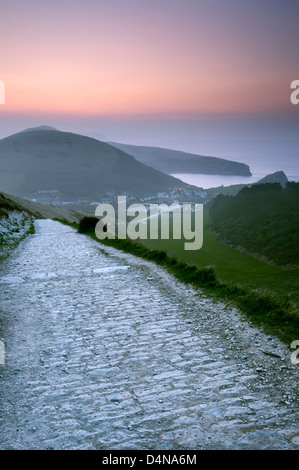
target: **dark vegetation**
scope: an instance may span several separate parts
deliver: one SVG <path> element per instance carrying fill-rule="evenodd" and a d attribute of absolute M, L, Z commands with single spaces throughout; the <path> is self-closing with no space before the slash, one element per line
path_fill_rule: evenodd
<path fill-rule="evenodd" d="M 299 266 L 299 183 L 288 182 L 283 189 L 279 183 L 256 185 L 244 188 L 235 196 L 229 196 L 219 195 L 210 203 L 209 208 L 211 227 L 218 235 L 221 241 L 234 247 L 241 248 L 252 254 L 262 257 L 279 266 L 294 265 Z"/>
<path fill-rule="evenodd" d="M 96 226 L 99 221 L 100 220 L 96 217 L 90 216 L 85 216 L 79 221 L 78 230 L 81 234 L 82 233 L 92 230 L 94 231 Z"/>
<path fill-rule="evenodd" d="M 100 219 L 94 216 L 85 216 L 80 219 L 78 227 L 78 232 L 81 233 L 92 232 L 94 233 L 96 226 L 100 220 Z M 103 232 L 107 232 L 107 227 L 105 224 L 102 228 Z"/>

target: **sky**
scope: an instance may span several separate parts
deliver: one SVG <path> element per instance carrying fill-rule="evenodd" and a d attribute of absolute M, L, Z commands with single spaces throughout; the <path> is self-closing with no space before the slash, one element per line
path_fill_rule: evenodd
<path fill-rule="evenodd" d="M 0 138 L 33 126 L 50 125 L 60 129 L 92 136 L 100 140 L 166 147 L 208 155 L 220 156 L 257 165 L 291 166 L 299 171 L 299 107 L 290 103 L 291 82 L 299 78 L 299 0 L 129 0 L 50 0 L 11 0 L 0 3 L 0 79 L 5 85 L 5 104 L 0 105 Z"/>

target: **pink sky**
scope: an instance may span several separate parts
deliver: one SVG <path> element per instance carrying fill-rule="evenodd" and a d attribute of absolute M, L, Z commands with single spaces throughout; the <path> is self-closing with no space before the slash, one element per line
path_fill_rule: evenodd
<path fill-rule="evenodd" d="M 290 84 L 296 77 L 298 62 L 297 40 L 299 27 L 298 16 L 291 14 L 291 6 L 295 2 L 289 1 L 289 15 L 275 1 L 270 5 L 266 1 L 239 2 L 232 0 L 154 0 L 66 1 L 53 1 L 49 2 L 12 0 L 1 8 L 0 30 L 1 48 L 0 79 L 6 84 L 6 113 L 96 116 L 147 115 L 162 113 L 172 116 L 253 112 L 283 112 L 289 108 Z"/>
<path fill-rule="evenodd" d="M 152 145 L 223 157 L 247 163 L 253 162 L 271 167 L 283 169 L 287 161 L 294 168 L 298 168 L 299 156 L 299 106 L 290 104 L 291 82 L 299 78 L 299 0 L 90 0 L 9 0 L 0 6 L 0 79 L 5 83 L 5 105 L 0 105 L 0 139 L 28 127 L 51 125 L 59 129 L 88 135 L 102 140 L 144 145 Z"/>

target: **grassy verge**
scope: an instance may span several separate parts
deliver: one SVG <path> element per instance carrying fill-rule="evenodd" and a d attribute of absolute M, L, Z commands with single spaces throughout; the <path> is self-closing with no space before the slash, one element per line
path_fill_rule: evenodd
<path fill-rule="evenodd" d="M 214 267 L 217 277 L 222 282 L 233 283 L 252 290 L 259 290 L 268 291 L 283 301 L 288 297 L 298 309 L 299 301 L 299 293 L 298 284 L 299 274 L 298 269 L 288 270 L 272 265 L 245 253 L 240 252 L 223 244 L 217 239 L 217 235 L 209 229 L 204 228 L 203 247 L 197 251 L 185 251 L 181 240 L 144 240 L 143 242 L 148 248 L 165 250 L 169 256 L 175 256 L 181 261 L 201 267 L 208 265 Z"/>
<path fill-rule="evenodd" d="M 256 289 L 246 283 L 235 282 L 240 279 L 236 275 L 234 266 L 226 269 L 222 276 L 218 276 L 219 269 L 211 265 L 214 260 L 219 260 L 218 256 L 222 256 L 220 266 L 227 261 L 227 257 L 223 253 L 227 248 L 219 243 L 213 255 L 209 254 L 209 244 L 200 260 L 196 260 L 195 252 L 186 252 L 182 255 L 181 251 L 171 243 L 167 244 L 165 249 L 161 249 L 161 242 L 182 242 L 177 240 L 159 240 L 151 241 L 160 244 L 159 248 L 145 246 L 146 240 L 142 243 L 130 240 L 110 239 L 98 240 L 93 228 L 83 233 L 104 245 L 113 247 L 147 260 L 152 261 L 165 268 L 178 279 L 183 282 L 191 284 L 216 299 L 223 300 L 238 308 L 247 315 L 248 319 L 257 326 L 262 327 L 267 334 L 275 335 L 286 344 L 290 345 L 292 341 L 299 338 L 299 319 L 297 310 L 289 297 L 283 295 L 283 288 L 280 295 L 276 295 L 271 291 L 263 289 Z M 250 263 L 261 262 L 247 255 L 243 255 L 231 249 L 238 260 L 239 255 L 243 257 L 241 265 L 238 263 L 238 270 L 248 267 Z M 190 256 L 193 262 L 180 259 L 178 254 L 185 257 Z M 214 236 L 210 235 L 211 244 L 216 248 L 216 241 Z M 247 269 L 247 278 L 251 276 L 251 272 Z M 73 227 L 78 228 L 77 224 L 72 224 Z M 204 235 L 204 245 L 207 240 Z M 202 264 L 207 260 L 207 265 Z M 196 252 L 199 254 L 203 249 Z M 257 280 L 255 279 L 253 286 Z"/>

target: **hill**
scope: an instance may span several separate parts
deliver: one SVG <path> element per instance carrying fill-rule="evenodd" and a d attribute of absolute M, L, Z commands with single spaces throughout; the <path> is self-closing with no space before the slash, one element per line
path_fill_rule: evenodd
<path fill-rule="evenodd" d="M 184 173 L 214 174 L 221 175 L 234 175 L 251 176 L 249 166 L 243 163 L 236 162 L 216 157 L 198 155 L 170 149 L 146 146 L 137 146 L 112 142 L 108 142 L 113 146 L 126 152 L 133 156 L 139 161 L 144 164 L 152 167 L 167 174 Z"/>
<path fill-rule="evenodd" d="M 56 218 L 70 223 L 78 223 L 85 214 L 84 213 L 51 206 L 34 202 L 12 195 L 0 192 L 0 217 L 6 216 L 13 212 L 24 212 L 29 215 L 35 218 L 40 219 Z"/>
<path fill-rule="evenodd" d="M 120 194 L 124 192 L 128 192 L 143 196 L 172 188 L 190 186 L 177 179 L 158 171 L 139 162 L 135 158 L 112 146 L 89 137 L 67 132 L 59 131 L 48 127 L 42 126 L 37 128 L 24 131 L 0 140 L 0 187 L 3 191 L 23 197 L 33 198 L 40 192 L 52 191 L 63 201 L 77 201 L 81 199 L 96 200 L 108 193 Z"/>
<path fill-rule="evenodd" d="M 224 243 L 270 261 L 279 266 L 299 266 L 299 183 L 287 182 L 284 189 L 279 183 L 266 183 L 244 188 L 235 196 L 227 196 L 219 195 L 209 203 L 209 212 L 213 229 Z"/>
<path fill-rule="evenodd" d="M 219 194 L 230 196 L 234 196 L 238 194 L 241 189 L 255 185 L 267 183 L 279 183 L 283 188 L 289 180 L 283 171 L 278 171 L 268 175 L 254 183 L 248 184 L 238 184 L 227 186 L 222 186 L 211 188 L 205 190 L 209 200 L 215 197 Z"/>
<path fill-rule="evenodd" d="M 287 182 L 288 182 L 288 178 L 287 177 L 283 171 L 279 171 L 275 172 L 266 176 L 255 183 L 252 184 L 254 185 L 258 184 L 271 183 L 278 183 L 283 187 L 285 187 Z"/>

